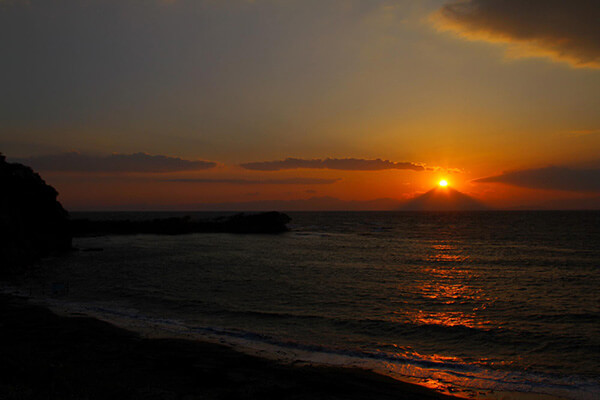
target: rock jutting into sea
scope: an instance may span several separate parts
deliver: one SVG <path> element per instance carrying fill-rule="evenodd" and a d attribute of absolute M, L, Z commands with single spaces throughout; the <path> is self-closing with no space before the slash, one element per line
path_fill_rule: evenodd
<path fill-rule="evenodd" d="M 0 272 L 5 272 L 8 268 L 28 264 L 43 256 L 70 250 L 72 241 L 69 229 L 68 213 L 57 200 L 58 192 L 29 167 L 16 163 L 8 163 L 4 156 L 0 154 Z"/>

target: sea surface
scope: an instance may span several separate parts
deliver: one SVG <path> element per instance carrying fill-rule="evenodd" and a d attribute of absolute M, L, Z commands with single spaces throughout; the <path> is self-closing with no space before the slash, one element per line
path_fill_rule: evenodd
<path fill-rule="evenodd" d="M 213 340 L 289 362 L 321 363 L 369 368 L 401 379 L 467 397 L 490 398 L 523 398 L 539 393 L 569 399 L 600 399 L 600 212 L 513 212 L 292 212 L 291 232 L 279 235 L 210 234 L 105 236 L 75 239 L 74 243 L 80 250 L 63 257 L 46 259 L 17 286 L 38 300 L 67 311 L 87 313 L 145 333 Z M 142 219 L 182 215 L 204 218 L 215 213 L 75 213 L 73 217 Z"/>

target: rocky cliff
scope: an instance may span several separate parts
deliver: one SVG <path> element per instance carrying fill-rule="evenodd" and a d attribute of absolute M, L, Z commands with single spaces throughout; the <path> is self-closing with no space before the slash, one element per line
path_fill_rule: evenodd
<path fill-rule="evenodd" d="M 68 213 L 57 200 L 57 191 L 51 186 L 46 184 L 42 178 L 30 168 L 21 164 L 7 162 L 4 156 L 0 153 L 0 273 L 4 272 L 12 267 L 30 263 L 43 256 L 71 249 L 71 235 L 69 231 Z"/>

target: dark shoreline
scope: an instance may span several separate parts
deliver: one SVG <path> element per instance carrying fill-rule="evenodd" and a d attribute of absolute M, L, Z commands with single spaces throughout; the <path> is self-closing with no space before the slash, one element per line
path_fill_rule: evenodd
<path fill-rule="evenodd" d="M 345 368 L 287 365 L 241 353 L 217 344 L 179 339 L 145 339 L 134 333 L 92 318 L 79 316 L 69 317 L 59 316 L 40 306 L 30 304 L 23 298 L 0 294 L 0 399 L 105 399 L 109 398 L 148 399 L 413 399 L 457 399 L 417 385 L 401 382 L 365 370 Z"/>

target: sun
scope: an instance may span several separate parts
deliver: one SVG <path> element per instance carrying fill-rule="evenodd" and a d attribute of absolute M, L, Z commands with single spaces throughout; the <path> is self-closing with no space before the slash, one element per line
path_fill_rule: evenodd
<path fill-rule="evenodd" d="M 449 183 L 445 180 L 441 180 L 440 179 L 439 184 L 442 187 L 446 187 L 448 184 Z"/>

